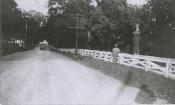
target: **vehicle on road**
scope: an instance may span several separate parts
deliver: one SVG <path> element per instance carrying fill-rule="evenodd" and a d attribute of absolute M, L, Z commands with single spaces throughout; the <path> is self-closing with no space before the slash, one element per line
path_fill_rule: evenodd
<path fill-rule="evenodd" d="M 40 43 L 40 50 L 46 50 L 46 48 L 48 44 L 49 43 L 45 40 L 42 41 L 38 43 Z"/>
<path fill-rule="evenodd" d="M 40 44 L 40 50 L 46 50 L 46 44 Z"/>

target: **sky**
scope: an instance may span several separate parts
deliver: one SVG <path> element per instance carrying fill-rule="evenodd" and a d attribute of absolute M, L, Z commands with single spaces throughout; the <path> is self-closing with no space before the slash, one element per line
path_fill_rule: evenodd
<path fill-rule="evenodd" d="M 146 3 L 146 1 L 144 0 L 128 0 L 127 2 L 131 4 L 138 5 L 142 5 Z"/>
<path fill-rule="evenodd" d="M 19 8 L 20 8 L 26 11 L 35 10 L 42 13 L 46 15 L 47 13 L 47 9 L 48 11 L 47 6 L 48 0 L 15 0 L 17 3 Z M 143 5 L 145 2 L 145 0 L 128 0 L 128 3 L 136 5 Z"/>
<path fill-rule="evenodd" d="M 48 10 L 47 6 L 48 2 L 48 0 L 14 0 L 17 2 L 18 6 L 18 8 L 20 8 L 26 11 L 35 10 L 38 12 L 40 12 L 46 15 Z"/>

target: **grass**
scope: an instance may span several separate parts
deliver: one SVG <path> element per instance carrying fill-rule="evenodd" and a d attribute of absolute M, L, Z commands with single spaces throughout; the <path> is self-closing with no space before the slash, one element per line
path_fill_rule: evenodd
<path fill-rule="evenodd" d="M 145 70 L 129 67 L 123 65 L 117 64 L 115 68 L 114 65 L 115 64 L 108 62 L 106 62 L 104 61 L 91 58 L 92 57 L 76 56 L 75 54 L 67 53 L 61 53 L 63 54 L 66 56 L 67 56 L 73 60 L 78 62 L 84 65 L 95 69 L 120 81 L 121 81 L 127 85 L 138 88 L 140 88 L 141 85 L 146 84 L 151 91 L 153 91 L 156 97 L 159 98 L 168 100 L 169 103 L 174 104 L 175 104 L 175 80 L 170 79 L 160 75 L 158 75 L 154 73 L 149 71 L 147 73 Z"/>
<path fill-rule="evenodd" d="M 35 47 L 37 45 L 29 45 L 25 48 L 20 47 L 17 45 L 12 45 L 14 46 L 10 45 L 4 45 L 6 44 L 2 45 L 2 56 L 4 56 L 18 52 L 25 51 L 25 50 L 29 50 Z"/>

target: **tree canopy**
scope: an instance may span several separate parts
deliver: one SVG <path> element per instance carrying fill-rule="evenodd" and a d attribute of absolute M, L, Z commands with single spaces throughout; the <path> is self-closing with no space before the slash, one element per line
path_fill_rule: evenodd
<path fill-rule="evenodd" d="M 25 24 L 27 20 L 28 29 L 27 38 L 28 43 L 36 42 L 42 39 L 46 39 L 53 45 L 57 47 L 70 48 L 75 48 L 76 36 L 76 32 L 78 35 L 78 48 L 101 50 L 111 51 L 115 43 L 118 43 L 120 49 L 124 52 L 129 53 L 133 53 L 134 39 L 135 38 L 134 33 L 136 29 L 136 24 L 140 24 L 140 35 L 139 33 L 141 39 L 140 44 L 140 54 L 157 56 L 168 57 L 175 57 L 175 13 L 175 0 L 147 0 L 147 3 L 142 6 L 136 6 L 127 4 L 127 0 L 50 0 L 48 2 L 48 19 L 40 13 L 35 11 L 25 12 L 22 10 L 17 8 L 17 5 L 14 0 L 2 0 L 2 26 L 3 38 L 7 40 L 12 37 L 20 38 L 24 38 L 24 34 L 26 30 Z M 94 1 L 96 1 L 97 6 L 92 5 Z M 78 32 L 75 31 L 78 26 Z"/>
<path fill-rule="evenodd" d="M 119 42 L 122 49 L 128 52 L 131 52 L 132 42 L 132 37 L 133 37 L 132 33 L 134 30 L 134 22 L 130 12 L 126 2 L 126 0 L 106 0 L 96 1 L 98 2 L 96 7 L 93 6 L 91 0 L 68 0 L 64 1 L 60 0 L 50 0 L 49 3 L 49 13 L 50 17 L 48 22 L 51 22 L 53 27 L 58 30 L 64 28 L 65 32 L 62 33 L 54 31 L 51 28 L 50 34 L 54 35 L 58 40 L 64 37 L 66 42 L 65 34 L 70 31 L 70 32 L 75 31 L 70 29 L 65 29 L 70 25 L 69 23 L 71 19 L 71 18 L 75 18 L 75 16 L 77 13 L 86 20 L 83 21 L 86 21 L 84 25 L 87 28 L 84 30 L 80 30 L 79 35 L 79 47 L 87 48 L 87 46 L 89 46 L 88 48 L 92 49 L 107 50 L 111 50 L 113 46 L 114 43 Z M 71 34 L 73 35 L 68 35 L 69 38 L 75 39 L 75 35 Z M 67 47 L 71 47 L 68 45 L 71 45 L 76 42 L 72 39 L 72 44 L 67 45 Z M 56 45 L 57 46 L 61 47 L 61 43 Z"/>
<path fill-rule="evenodd" d="M 5 40 L 7 41 L 11 39 L 12 38 L 24 40 L 25 34 L 25 33 L 27 30 L 27 42 L 29 42 L 28 44 L 34 43 L 32 41 L 33 39 L 37 40 L 37 36 L 39 33 L 40 24 L 43 19 L 42 18 L 39 13 L 35 14 L 35 16 L 31 13 L 34 13 L 34 11 L 27 12 L 19 8 L 17 8 L 17 5 L 15 1 L 13 0 L 2 0 L 2 33 L 3 40 Z M 26 29 L 26 25 L 27 25 L 27 29 Z"/>
<path fill-rule="evenodd" d="M 141 19 L 143 23 L 142 24 L 142 51 L 143 53 L 146 52 L 150 55 L 162 56 L 167 57 L 175 57 L 174 54 L 175 54 L 175 50 L 173 50 L 175 47 L 175 13 L 174 15 L 175 9 L 175 1 L 173 0 L 149 0 L 147 4 L 146 3 L 140 11 L 142 11 Z"/>
<path fill-rule="evenodd" d="M 75 39 L 75 30 L 66 28 L 71 25 L 72 18 L 75 18 L 75 14 L 79 14 L 86 19 L 85 25 L 84 23 L 85 30 L 79 30 L 79 48 L 83 48 L 103 50 L 112 50 L 114 43 L 118 43 L 120 48 L 124 52 L 133 53 L 133 42 L 134 37 L 133 33 L 135 30 L 135 25 L 140 23 L 141 37 L 140 48 L 141 52 L 139 53 L 150 55 L 168 57 L 174 57 L 175 51 L 171 49 L 175 49 L 175 38 L 174 34 L 175 28 L 175 17 L 174 13 L 175 9 L 175 0 L 148 0 L 146 4 L 142 6 L 127 5 L 127 0 L 95 0 L 98 6 L 93 6 L 91 0 L 49 0 L 49 13 L 50 17 L 49 18 L 48 25 L 51 25 L 49 33 L 50 36 L 53 35 L 55 39 L 54 39 L 56 43 L 52 43 L 58 47 L 74 47 Z M 69 40 L 66 45 L 62 45 L 68 40 Z M 74 26 L 76 23 L 74 19 Z"/>

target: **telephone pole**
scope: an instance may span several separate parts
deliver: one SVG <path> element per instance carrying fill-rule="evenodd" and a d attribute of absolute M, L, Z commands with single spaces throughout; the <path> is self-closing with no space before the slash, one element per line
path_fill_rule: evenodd
<path fill-rule="evenodd" d="M 67 27 L 71 29 L 75 29 L 76 33 L 75 31 L 75 52 L 77 56 L 78 44 L 78 38 L 79 30 L 82 29 L 86 29 L 84 28 L 86 27 L 82 26 L 83 22 L 87 19 L 83 18 L 80 18 L 80 16 L 77 12 L 76 17 L 77 18 L 71 18 L 76 21 L 75 26 L 71 27 Z"/>
<path fill-rule="evenodd" d="M 25 30 L 25 36 L 24 40 L 25 42 L 25 48 L 27 45 L 27 35 L 28 25 L 28 21 L 26 16 Z"/>
<path fill-rule="evenodd" d="M 76 17 L 76 33 L 75 40 L 76 38 L 76 43 L 75 48 L 76 46 L 75 51 L 76 55 L 77 55 L 78 45 L 78 28 L 77 28 L 79 25 L 78 26 L 79 22 L 79 14 L 77 12 Z"/>

